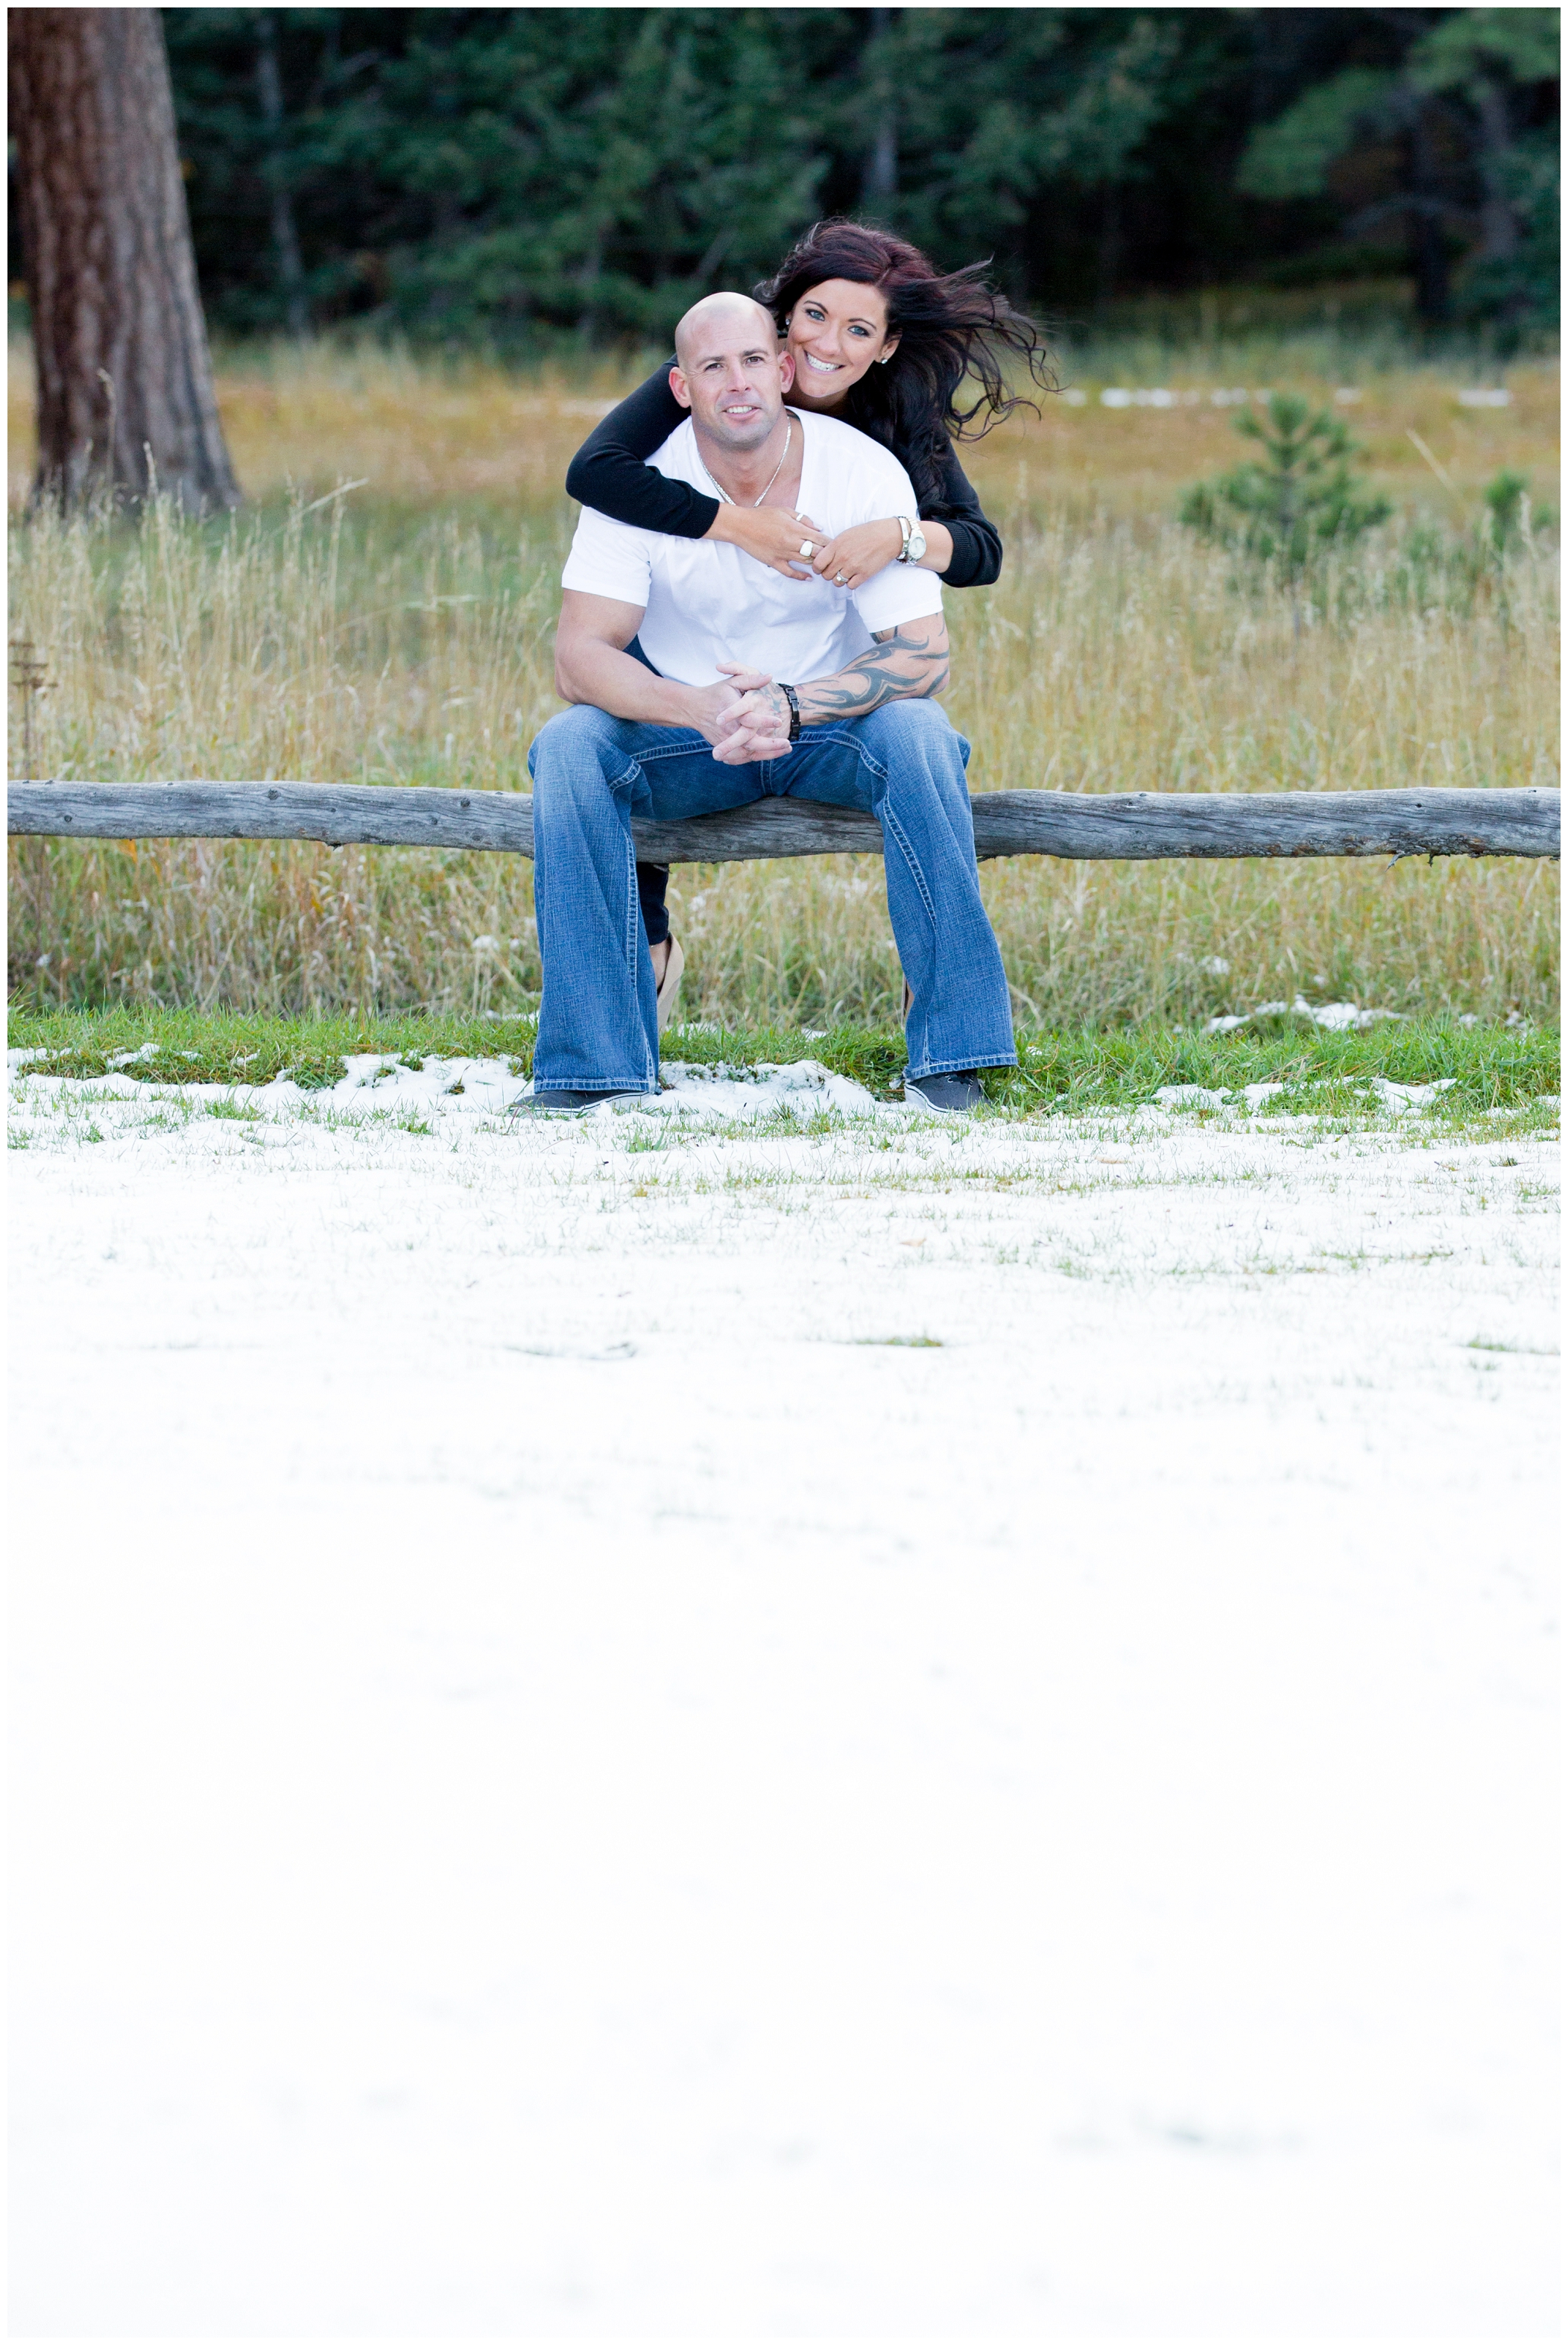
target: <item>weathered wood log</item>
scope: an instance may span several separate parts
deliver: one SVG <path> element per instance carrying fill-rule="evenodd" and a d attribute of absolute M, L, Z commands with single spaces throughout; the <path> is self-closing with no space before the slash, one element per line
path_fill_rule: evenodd
<path fill-rule="evenodd" d="M 1023 790 L 977 794 L 972 800 L 977 855 L 983 859 L 1021 854 L 1084 859 L 1560 855 L 1560 791 L 1547 788 L 1421 789 L 1339 793 L 1102 794 Z M 533 854 L 531 797 L 507 791 L 273 782 L 63 783 L 45 780 L 9 783 L 8 831 L 16 834 L 116 838 L 186 837 L 298 839 Z M 639 857 L 652 862 L 716 862 L 845 852 L 881 853 L 881 833 L 873 816 L 816 803 L 777 798 L 679 823 L 635 822 L 632 828 Z"/>

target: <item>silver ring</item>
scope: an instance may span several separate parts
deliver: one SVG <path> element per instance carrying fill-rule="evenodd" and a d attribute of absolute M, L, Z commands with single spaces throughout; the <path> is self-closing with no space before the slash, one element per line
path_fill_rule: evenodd
<path fill-rule="evenodd" d="M 845 584 L 845 574 L 841 571 L 835 574 L 835 583 L 842 586 Z"/>
<path fill-rule="evenodd" d="M 808 539 L 802 543 L 800 549 L 800 558 L 804 560 L 809 560 L 814 556 L 814 542 Z"/>

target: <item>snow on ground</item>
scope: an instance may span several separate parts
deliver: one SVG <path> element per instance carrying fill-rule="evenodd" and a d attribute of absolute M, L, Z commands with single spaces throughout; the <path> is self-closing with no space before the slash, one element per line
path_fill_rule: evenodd
<path fill-rule="evenodd" d="M 1539 1141 L 1462 1144 L 1418 1114 L 1349 1139 L 1245 1115 L 943 1126 L 814 1086 L 676 1089 L 662 1113 L 505 1129 L 506 1070 L 428 1066 L 324 1093 L 183 1091 L 13 1076 L 14 1640 L 14 2330 L 24 2335 L 1535 2338 L 1553 2330 L 1551 1828 L 1555 1156 Z"/>

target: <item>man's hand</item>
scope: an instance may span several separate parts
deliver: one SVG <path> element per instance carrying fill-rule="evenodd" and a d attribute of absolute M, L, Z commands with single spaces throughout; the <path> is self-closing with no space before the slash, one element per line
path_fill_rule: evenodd
<path fill-rule="evenodd" d="M 720 663 L 721 674 L 731 680 L 705 687 L 683 687 L 690 702 L 689 724 L 714 746 L 714 756 L 721 763 L 746 762 L 734 755 L 730 745 L 731 728 L 746 697 L 769 685 L 772 679 L 757 670 Z M 750 754 L 759 756 L 770 753 L 755 750 Z"/>
<path fill-rule="evenodd" d="M 725 662 L 719 662 L 718 666 L 721 675 L 729 678 L 735 690 L 742 694 L 751 693 L 773 682 L 772 672 L 764 672 Z"/>
<path fill-rule="evenodd" d="M 717 762 L 735 765 L 774 759 L 790 754 L 791 711 L 784 692 L 776 684 L 759 678 L 754 688 L 746 689 L 722 716 L 714 754 Z"/>
<path fill-rule="evenodd" d="M 718 744 L 723 737 L 723 718 L 737 706 L 740 696 L 733 687 L 724 683 L 707 687 L 682 686 L 686 713 L 681 721 L 687 726 L 699 732 L 712 744 Z"/>

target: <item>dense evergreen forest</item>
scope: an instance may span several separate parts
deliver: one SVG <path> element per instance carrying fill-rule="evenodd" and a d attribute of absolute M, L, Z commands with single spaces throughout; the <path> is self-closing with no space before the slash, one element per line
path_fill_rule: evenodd
<path fill-rule="evenodd" d="M 824 211 L 852 211 L 902 228 L 947 266 L 989 254 L 1012 294 L 1057 318 L 1093 317 L 1128 295 L 1225 285 L 1401 279 L 1428 326 L 1479 319 L 1516 336 L 1551 325 L 1556 306 L 1558 12 L 1530 9 L 1168 8 L 648 10 L 445 8 L 164 10 L 199 272 L 210 320 L 228 331 L 303 330 L 356 318 L 441 339 L 543 347 L 567 334 L 591 346 L 658 337 L 698 292 L 762 276 L 800 226 Z"/>

